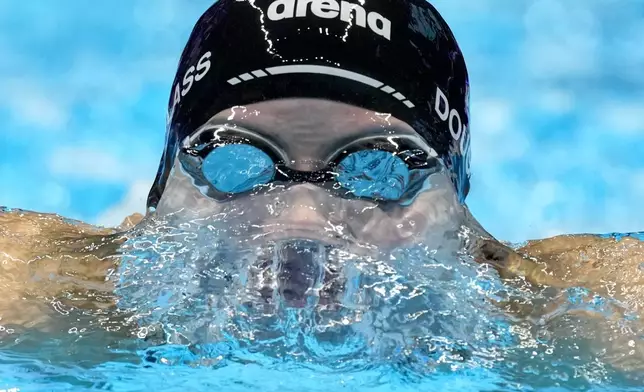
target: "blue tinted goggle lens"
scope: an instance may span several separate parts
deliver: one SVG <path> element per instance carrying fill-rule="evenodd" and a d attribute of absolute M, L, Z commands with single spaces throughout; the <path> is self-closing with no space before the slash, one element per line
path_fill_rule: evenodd
<path fill-rule="evenodd" d="M 341 160 L 337 169 L 338 175 L 337 180 L 341 186 L 356 196 L 384 200 L 396 200 L 400 199 L 409 185 L 410 171 L 406 163 L 399 157 L 390 152 L 379 150 L 364 150 L 349 154 Z"/>
<path fill-rule="evenodd" d="M 338 184 L 347 191 L 357 197 L 381 200 L 399 200 L 405 192 L 409 184 L 410 178 L 410 170 L 406 163 L 398 156 L 390 152 L 379 150 L 361 150 L 347 155 L 340 161 L 335 171 L 337 175 L 335 179 Z M 236 194 L 249 191 L 258 186 L 267 184 L 274 180 L 276 173 L 276 165 L 268 155 L 259 148 L 248 144 L 229 144 L 214 148 L 203 161 L 201 169 L 205 178 L 214 188 L 223 193 Z"/>
<path fill-rule="evenodd" d="M 207 155 L 202 164 L 202 171 L 204 176 L 210 183 L 214 187 L 221 192 L 233 194 L 247 192 L 260 185 L 267 184 L 274 178 L 275 172 L 275 165 L 270 157 L 265 152 L 258 148 L 247 144 L 229 144 L 215 148 Z"/>

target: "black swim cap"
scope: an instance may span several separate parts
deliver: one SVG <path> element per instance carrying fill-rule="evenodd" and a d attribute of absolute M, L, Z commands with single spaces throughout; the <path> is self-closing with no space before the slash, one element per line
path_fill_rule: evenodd
<path fill-rule="evenodd" d="M 168 125 L 165 148 L 156 179 L 148 198 L 148 207 L 155 207 L 160 198 L 181 141 L 217 113 L 230 107 L 274 99 L 300 97 L 325 99 L 350 104 L 383 113 L 389 113 L 411 125 L 428 143 L 446 163 L 462 203 L 469 190 L 469 84 L 464 58 L 449 27 L 433 6 L 423 0 L 219 0 L 202 15 L 195 26 L 181 57 L 169 102 Z"/>

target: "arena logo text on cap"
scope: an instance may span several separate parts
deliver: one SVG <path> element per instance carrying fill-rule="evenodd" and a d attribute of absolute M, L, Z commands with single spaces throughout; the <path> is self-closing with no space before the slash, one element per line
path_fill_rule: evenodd
<path fill-rule="evenodd" d="M 333 19 L 339 16 L 340 20 L 357 25 L 364 28 L 368 27 L 374 33 L 390 40 L 391 34 L 391 21 L 376 12 L 367 12 L 362 6 L 344 1 L 337 2 L 336 0 L 275 0 L 269 7 L 267 13 L 268 18 L 273 21 L 277 21 L 299 17 L 306 17 L 308 13 L 309 9 L 314 16 L 326 19 Z"/>

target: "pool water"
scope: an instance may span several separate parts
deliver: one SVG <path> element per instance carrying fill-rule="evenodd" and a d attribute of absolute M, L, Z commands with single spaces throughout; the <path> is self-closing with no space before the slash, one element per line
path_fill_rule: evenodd
<path fill-rule="evenodd" d="M 82 294 L 70 292 L 63 300 L 48 300 L 57 313 L 45 331 L 3 325 L 0 329 L 0 391 L 190 391 L 211 390 L 234 391 L 419 391 L 642 391 L 641 330 L 636 316 L 621 304 L 580 287 L 563 290 L 535 286 L 520 278 L 502 280 L 494 268 L 478 264 L 457 248 L 433 248 L 421 243 L 387 252 L 372 249 L 365 254 L 307 243 L 314 255 L 307 259 L 313 263 L 310 270 L 298 271 L 311 286 L 300 302 L 289 302 L 285 291 L 280 291 L 276 268 L 285 268 L 286 261 L 274 262 L 283 244 L 275 242 L 269 250 L 259 247 L 236 247 L 224 240 L 226 227 L 185 225 L 174 227 L 158 223 L 128 234 L 127 240 L 119 245 L 120 270 L 111 277 L 116 285 L 116 308 L 98 310 L 79 305 L 89 298 L 100 300 L 98 293 Z M 452 233 L 458 244 L 466 240 L 467 232 Z M 297 296 L 297 282 L 290 282 L 291 295 Z M 314 269 L 316 261 L 326 265 L 322 270 Z M 24 298 L 26 305 L 43 299 Z"/>

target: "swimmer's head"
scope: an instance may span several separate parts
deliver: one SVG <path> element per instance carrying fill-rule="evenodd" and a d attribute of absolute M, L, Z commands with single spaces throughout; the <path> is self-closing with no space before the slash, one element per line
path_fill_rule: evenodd
<path fill-rule="evenodd" d="M 469 190 L 469 150 L 468 77 L 463 56 L 448 26 L 432 5 L 423 0 L 376 0 L 364 2 L 329 0 L 219 0 L 205 12 L 196 24 L 182 55 L 169 100 L 167 141 L 157 177 L 148 199 L 148 207 L 156 206 L 162 194 L 181 143 L 214 116 L 227 109 L 285 98 L 313 98 L 343 103 L 377 113 L 385 113 L 405 123 L 426 141 L 448 168 L 462 203 Z M 324 118 L 331 127 L 337 118 Z"/>
<path fill-rule="evenodd" d="M 422 0 L 381 0 L 357 3 L 333 0 L 220 0 L 207 10 L 195 26 L 180 61 L 169 102 L 166 145 L 155 183 L 148 197 L 148 206 L 164 214 L 180 208 L 214 212 L 229 218 L 244 215 L 246 225 L 231 227 L 246 230 L 261 224 L 286 237 L 289 230 L 318 232 L 322 226 L 341 225 L 351 236 L 371 243 L 395 242 L 419 232 L 431 220 L 434 224 L 450 220 L 449 215 L 463 203 L 469 188 L 468 78 L 463 56 L 447 24 L 430 4 Z"/>

